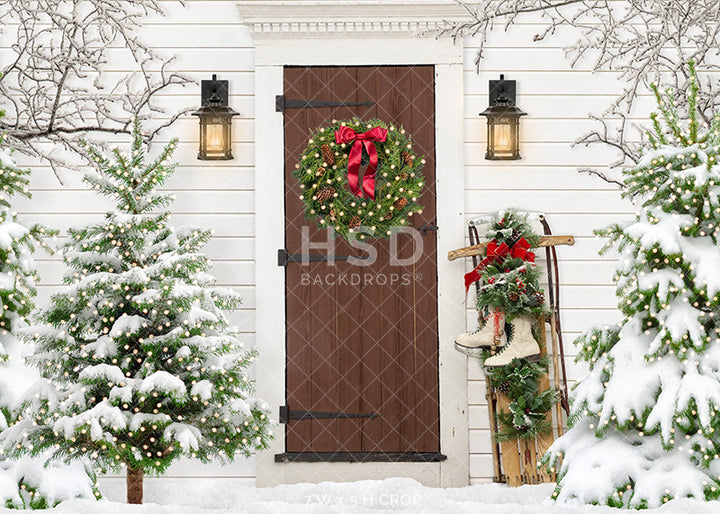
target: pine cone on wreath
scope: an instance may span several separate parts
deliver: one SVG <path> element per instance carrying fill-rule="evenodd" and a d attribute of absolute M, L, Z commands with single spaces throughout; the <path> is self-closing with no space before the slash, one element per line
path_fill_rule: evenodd
<path fill-rule="evenodd" d="M 410 153 L 406 151 L 402 151 L 401 153 L 401 157 L 405 165 L 412 165 L 413 161 L 412 157 Z"/>
<path fill-rule="evenodd" d="M 353 216 L 350 220 L 348 224 L 349 229 L 354 229 L 362 224 L 361 218 L 358 216 Z"/>
<path fill-rule="evenodd" d="M 519 295 L 517 292 L 511 291 L 507 296 L 509 300 L 513 302 L 517 302 L 519 299 Z"/>
<path fill-rule="evenodd" d="M 499 392 L 507 395 L 510 389 L 510 383 L 506 380 L 505 380 L 496 388 Z"/>
<path fill-rule="evenodd" d="M 393 205 L 395 209 L 400 210 L 404 208 L 407 204 L 407 199 L 405 198 L 399 198 L 399 199 L 395 201 Z"/>
<path fill-rule="evenodd" d="M 387 220 L 391 220 L 393 218 L 393 214 L 392 212 L 388 212 L 388 213 L 384 215 L 384 219 Z"/>
<path fill-rule="evenodd" d="M 330 208 L 329 215 L 331 221 L 335 222 L 337 219 L 337 213 L 335 209 L 334 208 Z"/>
<path fill-rule="evenodd" d="M 323 155 L 323 161 L 329 166 L 335 165 L 335 157 L 333 152 L 330 146 L 324 143 L 321 147 L 322 157 Z"/>
<path fill-rule="evenodd" d="M 318 202 L 324 202 L 334 197 L 335 189 L 331 186 L 326 186 L 319 190 L 316 195 Z"/>
<path fill-rule="evenodd" d="M 539 305 L 543 305 L 545 301 L 545 297 L 543 293 L 539 291 L 534 293 L 533 292 L 532 299 Z"/>
<path fill-rule="evenodd" d="M 400 179 L 404 181 L 408 179 L 408 174 L 403 172 L 399 175 Z"/>

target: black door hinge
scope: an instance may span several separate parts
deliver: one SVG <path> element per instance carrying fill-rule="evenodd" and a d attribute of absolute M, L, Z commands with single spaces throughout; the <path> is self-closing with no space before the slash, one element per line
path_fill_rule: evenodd
<path fill-rule="evenodd" d="M 358 413 L 332 412 L 320 411 L 290 410 L 288 406 L 287 405 L 279 407 L 279 423 L 286 424 L 291 420 L 298 420 L 296 421 L 315 419 L 335 419 L 358 418 L 365 418 L 374 419 L 380 417 L 380 415 L 374 412 L 368 414 Z"/>
<path fill-rule="evenodd" d="M 429 225 L 425 222 L 423 222 L 423 225 L 418 229 L 424 236 L 429 231 L 438 231 L 438 225 L 437 227 L 434 221 L 429 224 Z"/>
<path fill-rule="evenodd" d="M 286 95 L 276 95 L 276 112 L 283 112 L 287 109 L 314 108 L 352 106 L 362 106 L 369 107 L 375 104 L 375 102 L 369 101 L 359 102 L 337 101 L 308 100 L 296 99 L 289 99 L 284 96 Z"/>
<path fill-rule="evenodd" d="M 347 261 L 353 257 L 359 261 L 367 260 L 364 258 L 345 255 L 323 254 L 302 254 L 288 253 L 286 249 L 278 249 L 278 266 L 286 267 L 288 263 L 320 262 L 329 261 Z"/>

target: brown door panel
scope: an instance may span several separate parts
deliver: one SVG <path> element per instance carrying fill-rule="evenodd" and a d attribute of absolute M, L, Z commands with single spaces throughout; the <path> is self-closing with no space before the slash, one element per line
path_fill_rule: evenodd
<path fill-rule="evenodd" d="M 359 266 L 344 262 L 289 263 L 286 268 L 287 361 L 286 366 L 287 405 L 292 409 L 311 411 L 380 414 L 376 419 L 363 418 L 290 420 L 286 428 L 286 448 L 288 452 L 439 452 L 438 362 L 436 249 L 435 232 L 422 236 L 422 255 L 413 265 L 390 266 L 390 242 L 384 239 L 371 242 L 379 256 L 373 266 Z M 378 118 L 404 127 L 412 135 L 415 151 L 428 161 L 422 172 L 427 180 L 422 198 L 423 213 L 411 219 L 416 228 L 435 220 L 435 175 L 434 70 L 432 66 L 384 66 L 376 67 L 286 67 L 284 96 L 294 99 L 357 102 L 373 101 L 375 105 L 289 109 L 285 111 L 285 184 L 286 248 L 289 253 L 302 253 L 301 227 L 308 226 L 311 243 L 327 242 L 327 232 L 304 219 L 299 184 L 291 174 L 312 130 L 332 120 L 359 117 L 363 119 Z M 400 236 L 398 257 L 412 256 L 416 244 L 410 236 Z M 335 255 L 364 255 L 341 239 L 335 239 Z"/>

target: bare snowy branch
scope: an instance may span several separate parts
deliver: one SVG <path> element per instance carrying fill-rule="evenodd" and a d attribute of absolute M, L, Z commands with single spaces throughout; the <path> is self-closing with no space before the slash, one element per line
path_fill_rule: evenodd
<path fill-rule="evenodd" d="M 6 0 L 0 3 L 0 25 L 4 26 L 6 40 L 11 42 L 12 61 L 3 67 L 0 79 L 0 99 L 7 114 L 0 123 L 0 129 L 9 135 L 9 144 L 25 154 L 46 160 L 55 169 L 72 166 L 61 154 L 76 153 L 78 140 L 93 134 L 131 134 L 131 122 L 134 117 L 157 120 L 156 126 L 146 122 L 149 138 L 188 111 L 167 113 L 157 98 L 160 93 L 174 86 L 188 84 L 191 80 L 170 70 L 173 59 L 159 54 L 140 39 L 141 21 L 147 16 L 164 14 L 158 0 Z M 122 64 L 120 72 L 107 70 L 109 61 Z"/>
<path fill-rule="evenodd" d="M 608 183 L 616 185 L 621 189 L 626 188 L 623 182 L 613 179 L 609 177 L 604 173 L 597 170 L 592 169 L 588 168 L 582 168 L 578 169 L 578 173 L 584 173 L 595 176 Z"/>
<path fill-rule="evenodd" d="M 439 35 L 449 35 L 455 39 L 471 36 L 476 38 L 480 45 L 475 62 L 478 67 L 484 55 L 489 34 L 500 27 L 506 30 L 514 23 L 532 18 L 532 22 L 542 24 L 542 28 L 533 38 L 534 42 L 553 36 L 561 27 L 575 34 L 576 41 L 564 50 L 573 68 L 581 63 L 594 71 L 618 71 L 618 78 L 625 86 L 605 111 L 592 117 L 601 127 L 580 137 L 575 143 L 584 144 L 600 143 L 610 145 L 621 152 L 621 157 L 610 168 L 635 164 L 639 157 L 639 146 L 628 141 L 637 140 L 637 133 L 627 130 L 627 123 L 639 94 L 647 91 L 651 82 L 681 90 L 688 88 L 688 76 L 685 64 L 692 58 L 703 71 L 720 69 L 720 60 L 717 49 L 720 32 L 720 2 L 713 0 L 485 0 L 476 3 L 460 2 L 471 16 L 467 22 L 446 22 Z M 707 122 L 720 107 L 717 79 L 704 85 L 700 101 Z M 610 131 L 608 121 L 620 128 Z"/>

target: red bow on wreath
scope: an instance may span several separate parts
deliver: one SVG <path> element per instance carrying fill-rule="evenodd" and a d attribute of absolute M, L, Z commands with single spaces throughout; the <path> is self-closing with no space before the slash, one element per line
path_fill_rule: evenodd
<path fill-rule="evenodd" d="M 471 284 L 481 279 L 483 270 L 493 262 L 502 260 L 509 255 L 514 258 L 518 258 L 531 263 L 535 263 L 535 254 L 528 251 L 530 245 L 525 238 L 521 238 L 511 248 L 505 243 L 498 245 L 496 240 L 491 241 L 487 246 L 486 258 L 481 261 L 478 266 L 464 276 L 466 291 L 466 300 L 469 288 Z"/>
<path fill-rule="evenodd" d="M 375 174 L 378 163 L 378 155 L 374 142 L 385 142 L 387 137 L 387 129 L 380 127 L 375 127 L 363 133 L 356 133 L 355 130 L 343 125 L 335 133 L 335 139 L 337 144 L 348 143 L 352 144 L 349 154 L 348 161 L 348 183 L 351 191 L 355 196 L 362 197 L 364 192 L 364 196 L 374 201 L 375 197 Z M 362 157 L 362 152 L 363 146 L 367 152 L 369 159 L 369 164 L 363 176 L 362 192 L 359 186 L 359 173 Z"/>

